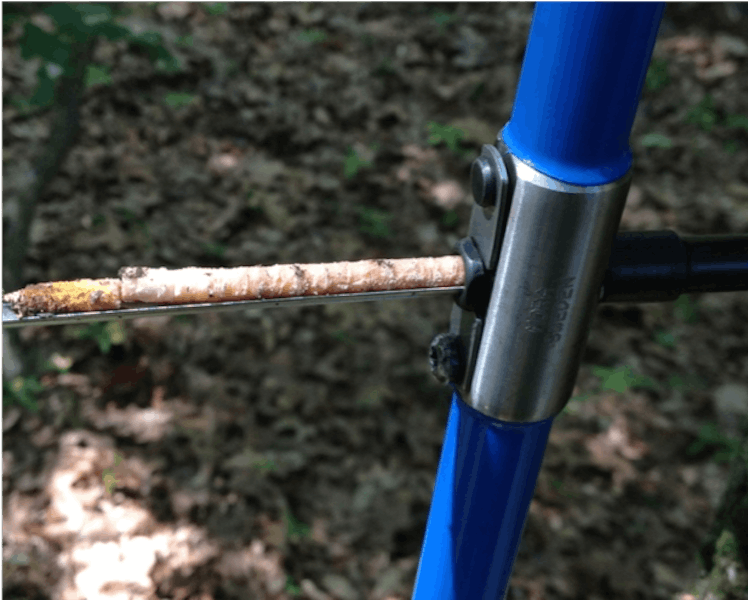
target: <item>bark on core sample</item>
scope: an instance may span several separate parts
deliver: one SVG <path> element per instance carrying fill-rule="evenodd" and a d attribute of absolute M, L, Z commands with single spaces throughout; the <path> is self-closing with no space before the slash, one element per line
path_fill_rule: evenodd
<path fill-rule="evenodd" d="M 82 280 L 52 282 L 29 285 L 21 290 L 3 295 L 3 302 L 9 302 L 14 311 L 21 317 L 41 313 L 59 313 L 100 311 L 120 308 L 122 304 L 121 299 L 121 282 L 117 279 L 80 279 Z"/>
<path fill-rule="evenodd" d="M 31 285 L 21 290 L 7 294 L 3 298 L 20 317 L 42 312 L 49 313 L 85 312 L 115 309 L 128 305 L 148 304 L 169 305 L 310 296 L 455 286 L 464 285 L 464 267 L 462 258 L 457 255 L 431 258 L 386 259 L 314 264 L 293 264 L 212 269 L 193 267 L 171 270 L 165 268 L 125 267 L 119 271 L 120 279 L 86 279 L 64 282 L 54 282 Z"/>

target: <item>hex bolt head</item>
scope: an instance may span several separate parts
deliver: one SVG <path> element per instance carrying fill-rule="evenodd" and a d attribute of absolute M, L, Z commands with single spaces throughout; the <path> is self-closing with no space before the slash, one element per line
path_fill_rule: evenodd
<path fill-rule="evenodd" d="M 431 344 L 429 352 L 429 361 L 432 372 L 437 379 L 442 383 L 459 383 L 463 380 L 465 370 L 463 354 L 461 350 L 461 342 L 458 335 L 447 333 L 443 333 L 436 335 Z"/>
<path fill-rule="evenodd" d="M 470 174 L 473 198 L 476 203 L 483 207 L 488 207 L 494 205 L 496 194 L 496 179 L 490 162 L 485 156 L 481 155 L 472 162 Z"/>

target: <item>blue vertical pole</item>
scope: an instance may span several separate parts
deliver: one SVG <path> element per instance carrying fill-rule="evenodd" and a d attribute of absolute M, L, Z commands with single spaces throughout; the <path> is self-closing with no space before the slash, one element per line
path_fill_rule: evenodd
<path fill-rule="evenodd" d="M 502 423 L 486 417 L 465 404 L 456 392 L 453 397 L 416 583 L 414 598 L 494 600 L 501 598 L 508 584 L 512 566 L 544 453 L 552 419 L 530 424 Z"/>
<path fill-rule="evenodd" d="M 629 137 L 664 6 L 663 3 L 537 3 L 511 118 L 501 135 L 511 154 L 537 171 L 566 185 L 591 187 L 622 180 L 632 165 Z M 455 393 L 445 437 L 413 598 L 417 600 L 500 599 L 505 595 L 553 418 L 527 423 L 508 423 L 488 417 L 468 405 Z M 479 355 L 486 365 L 491 364 L 487 343 L 494 340 L 482 340 Z M 529 373 L 543 356 L 521 355 Z M 513 344 L 512 338 L 498 343 Z"/>
<path fill-rule="evenodd" d="M 550 3 L 540 2 L 535 9 L 521 74 L 510 120 L 502 132 L 504 142 L 518 158 L 547 175 L 571 184 L 588 186 L 605 184 L 621 177 L 628 171 L 632 162 L 629 138 L 665 3 L 607 2 L 568 2 Z"/>

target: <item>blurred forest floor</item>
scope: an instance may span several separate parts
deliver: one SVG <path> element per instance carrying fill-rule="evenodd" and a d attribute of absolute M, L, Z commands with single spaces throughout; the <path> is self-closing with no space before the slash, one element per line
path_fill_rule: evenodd
<path fill-rule="evenodd" d="M 20 340 L 30 369 L 3 402 L 3 591 L 8 600 L 307 598 L 311 600 L 406 599 L 412 590 L 448 408 L 449 393 L 432 379 L 425 356 L 433 334 L 447 329 L 449 301 L 428 299 L 375 304 L 260 310 L 93 325 L 23 329 Z M 118 22 L 136 32 L 157 31 L 181 68 L 166 75 L 124 41 L 97 40 L 92 54 L 97 73 L 82 96 L 80 137 L 37 206 L 22 282 L 113 276 L 121 266 L 226 266 L 449 254 L 468 226 L 470 161 L 509 118 L 531 16 L 532 4 L 186 4 L 125 4 Z M 683 297 L 673 304 L 604 306 L 599 309 L 573 399 L 553 428 L 512 581 L 512 600 L 679 599 L 708 596 L 697 555 L 727 482 L 727 458 L 735 452 L 738 417 L 748 414 L 748 296 L 740 293 Z M 748 232 L 748 59 L 747 20 L 721 4 L 669 4 L 632 137 L 634 177 L 622 229 L 671 229 L 688 234 Z M 39 62 L 21 58 L 19 29 L 10 28 L 3 38 L 3 211 L 11 219 L 33 163 L 51 140 L 48 114 L 23 115 L 7 98 L 32 94 Z M 52 26 L 40 11 L 32 21 L 43 29 Z"/>

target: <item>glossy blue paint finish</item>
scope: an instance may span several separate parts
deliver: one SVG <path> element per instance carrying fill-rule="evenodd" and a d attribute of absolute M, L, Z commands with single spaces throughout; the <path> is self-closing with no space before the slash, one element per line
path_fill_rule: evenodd
<path fill-rule="evenodd" d="M 502 132 L 504 141 L 516 156 L 545 174 L 568 183 L 584 186 L 604 184 L 618 179 L 629 170 L 632 160 L 629 137 L 665 3 L 592 2 L 552 3 L 538 2 L 535 10 L 511 118 Z"/>
<path fill-rule="evenodd" d="M 417 600 L 495 600 L 504 597 L 545 449 L 552 420 L 528 424 L 508 424 L 489 419 L 465 404 L 455 392 L 453 397 L 413 598 Z"/>

